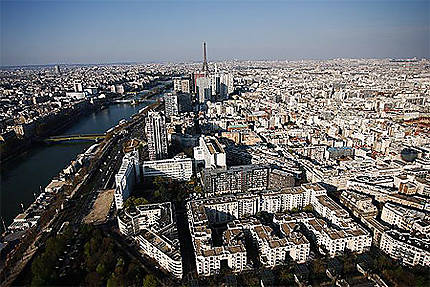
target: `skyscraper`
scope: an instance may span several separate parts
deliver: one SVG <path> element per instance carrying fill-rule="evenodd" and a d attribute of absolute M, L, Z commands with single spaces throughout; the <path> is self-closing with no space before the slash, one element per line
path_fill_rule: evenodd
<path fill-rule="evenodd" d="M 172 117 L 170 116 L 178 115 L 179 112 L 178 97 L 176 93 L 175 94 L 171 93 L 173 94 L 169 94 L 164 97 L 165 103 L 165 113 L 167 117 Z"/>
<path fill-rule="evenodd" d="M 168 154 L 167 153 L 168 140 L 167 142 L 167 132 L 165 122 L 165 116 L 160 112 L 150 111 L 145 121 L 145 131 L 147 136 L 149 156 L 150 160 L 157 160 L 167 158 Z"/>
<path fill-rule="evenodd" d="M 74 84 L 74 91 L 77 92 L 82 92 L 83 90 L 83 86 L 81 82 L 77 81 L 75 81 Z"/>
<path fill-rule="evenodd" d="M 59 65 L 55 65 L 54 68 L 54 72 L 57 74 L 61 74 L 60 68 Z"/>
<path fill-rule="evenodd" d="M 212 81 L 211 77 L 201 77 L 196 80 L 196 89 L 199 103 L 204 103 L 211 100 L 212 92 Z"/>

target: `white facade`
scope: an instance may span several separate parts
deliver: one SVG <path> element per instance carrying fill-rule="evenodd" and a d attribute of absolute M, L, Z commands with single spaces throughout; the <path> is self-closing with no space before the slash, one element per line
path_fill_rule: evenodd
<path fill-rule="evenodd" d="M 391 225 L 397 226 L 399 228 L 405 230 L 416 230 L 421 229 L 425 230 L 429 228 L 428 225 L 430 225 L 422 220 L 426 218 L 426 214 L 424 212 L 418 211 L 398 205 L 390 203 L 385 203 L 382 210 L 381 215 L 381 220 Z M 424 227 L 425 224 L 427 228 Z M 427 218 L 430 218 L 428 215 Z"/>
<path fill-rule="evenodd" d="M 153 227 L 158 228 L 158 222 L 162 215 L 163 209 L 170 208 L 169 202 L 164 204 L 153 204 L 141 205 L 134 208 L 135 209 L 124 210 L 120 213 L 118 217 L 118 221 L 119 229 L 121 233 L 128 236 L 133 235 L 137 233 L 141 230 L 145 228 Z M 172 215 L 170 215 L 170 221 L 174 221 Z"/>
<path fill-rule="evenodd" d="M 264 266 L 271 267 L 287 262 L 290 256 L 295 261 L 299 263 L 304 263 L 308 258 L 310 251 L 310 244 L 304 235 L 299 232 L 292 232 L 288 225 L 282 224 L 280 227 L 281 232 L 284 236 L 284 238 L 278 238 L 273 232 L 272 228 L 262 225 L 256 226 L 250 229 L 250 232 L 259 249 L 259 253 L 260 261 Z"/>
<path fill-rule="evenodd" d="M 344 205 L 351 210 L 354 215 L 360 218 L 363 217 L 374 217 L 378 214 L 378 210 L 376 206 L 372 202 L 372 197 L 358 193 L 354 191 L 350 190 L 351 191 L 344 191 L 341 193 L 340 202 Z"/>
<path fill-rule="evenodd" d="M 178 97 L 176 94 L 168 94 L 164 97 L 165 107 L 165 113 L 167 117 L 175 116 L 179 114 L 179 110 Z"/>
<path fill-rule="evenodd" d="M 167 132 L 165 122 L 165 118 L 163 114 L 159 112 L 150 111 L 147 116 L 145 120 L 145 131 L 147 136 L 149 156 L 150 160 L 158 160 L 166 158 L 168 154 L 168 145 Z"/>
<path fill-rule="evenodd" d="M 117 217 L 119 229 L 122 235 L 134 238 L 139 245 L 143 253 L 152 258 L 165 270 L 177 278 L 182 278 L 182 259 L 179 247 L 179 241 L 177 237 L 177 230 L 175 222 L 171 202 L 150 204 L 133 207 L 121 211 Z"/>
<path fill-rule="evenodd" d="M 186 93 L 190 93 L 190 80 L 188 79 L 183 79 L 180 77 L 177 77 L 173 78 L 173 90 L 176 91 Z"/>
<path fill-rule="evenodd" d="M 317 212 L 323 217 L 327 219 L 333 223 L 337 225 L 347 222 L 351 222 L 352 218 L 350 217 L 348 212 L 326 195 L 322 195 L 320 196 L 312 197 L 311 203 L 315 211 Z"/>
<path fill-rule="evenodd" d="M 205 165 L 205 168 L 216 167 L 226 167 L 226 154 L 223 148 L 219 142 L 215 137 L 205 136 L 201 136 L 199 139 L 199 146 L 194 148 L 194 159 L 197 161 L 203 161 Z"/>
<path fill-rule="evenodd" d="M 189 93 L 191 92 L 190 87 L 190 80 L 188 79 L 182 79 L 181 82 L 181 91 L 184 93 Z"/>
<path fill-rule="evenodd" d="M 221 263 L 224 259 L 229 267 L 238 272 L 243 270 L 246 264 L 246 250 L 241 239 L 245 231 L 250 233 L 259 249 L 260 259 L 265 266 L 274 266 L 286 262 L 290 257 L 295 261 L 302 263 L 307 260 L 310 250 L 310 244 L 301 232 L 294 231 L 294 227 L 280 224 L 284 238 L 279 238 L 272 234 L 270 226 L 263 226 L 257 219 L 247 217 L 261 211 L 280 210 L 279 206 L 273 207 L 279 194 L 285 197 L 285 202 L 295 201 L 294 206 L 301 207 L 308 204 L 312 195 L 326 193 L 322 187 L 308 184 L 298 188 L 287 188 L 279 193 L 262 193 L 258 194 L 246 193 L 191 201 L 187 203 L 188 219 L 195 253 L 198 274 L 208 276 L 219 273 Z M 210 223 L 224 223 L 229 221 L 227 230 L 224 234 L 224 242 L 222 247 L 216 247 L 212 245 Z M 231 239 L 236 237 L 236 241 Z"/>
<path fill-rule="evenodd" d="M 117 209 L 121 209 L 125 200 L 129 197 L 133 187 L 140 177 L 140 170 L 138 165 L 139 157 L 137 150 L 126 154 L 123 159 L 121 166 L 118 172 L 115 176 L 115 183 L 116 185 L 114 194 L 115 204 Z"/>
<path fill-rule="evenodd" d="M 317 184 L 304 184 L 299 187 L 285 188 L 280 191 L 269 191 L 261 193 L 260 209 L 271 213 L 283 212 L 291 210 L 294 208 L 301 208 L 311 203 L 311 198 L 315 198 L 317 196 L 326 194 L 326 190 Z"/>
<path fill-rule="evenodd" d="M 201 77 L 196 79 L 196 84 L 199 102 L 200 103 L 205 103 L 205 102 L 210 100 L 213 92 L 212 89 L 212 82 L 211 78 L 207 77 Z"/>
<path fill-rule="evenodd" d="M 189 180 L 192 176 L 193 172 L 193 164 L 192 159 L 186 158 L 172 158 L 174 159 L 169 159 L 143 162 L 142 167 L 144 177 L 154 177 L 159 176 L 166 177 L 178 180 L 183 181 Z"/>
<path fill-rule="evenodd" d="M 383 251 L 393 258 L 401 261 L 402 263 L 414 266 L 417 265 L 430 266 L 430 251 L 428 242 L 423 241 L 416 238 L 412 238 L 407 234 L 403 234 L 394 230 L 390 230 L 383 233 L 381 237 L 380 248 Z"/>
<path fill-rule="evenodd" d="M 182 258 L 179 251 L 166 240 L 161 236 L 149 230 L 144 229 L 141 233 L 136 236 L 136 240 L 144 253 L 154 259 L 164 269 L 170 273 L 175 277 L 181 279 L 183 271 L 182 266 Z"/>
<path fill-rule="evenodd" d="M 351 222 L 349 225 L 341 229 L 338 227 L 330 227 L 324 219 L 314 218 L 316 219 L 309 220 L 304 223 L 306 227 L 312 234 L 318 245 L 322 247 L 327 254 L 331 257 L 337 256 L 343 254 L 347 249 L 353 252 L 361 253 L 369 250 L 372 242 L 372 235 L 356 223 Z"/>

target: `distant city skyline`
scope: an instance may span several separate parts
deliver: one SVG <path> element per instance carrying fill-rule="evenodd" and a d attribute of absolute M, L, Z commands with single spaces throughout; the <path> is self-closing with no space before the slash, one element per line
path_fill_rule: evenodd
<path fill-rule="evenodd" d="M 80 63 L 84 64 L 132 62 L 190 62 L 202 60 L 202 41 L 208 42 L 208 61 L 233 60 L 289 60 L 345 58 L 430 58 L 430 1 L 343 1 L 262 2 L 256 1 L 238 1 L 233 3 L 220 1 L 208 2 L 187 1 L 183 2 L 168 1 L 156 2 L 107 2 L 1 1 L 1 66 L 19 65 L 70 64 Z"/>

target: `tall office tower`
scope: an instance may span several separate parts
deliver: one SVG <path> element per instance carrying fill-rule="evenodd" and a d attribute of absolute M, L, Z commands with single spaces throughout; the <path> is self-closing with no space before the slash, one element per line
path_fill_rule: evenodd
<path fill-rule="evenodd" d="M 178 97 L 178 111 L 179 113 L 186 112 L 191 112 L 192 110 L 192 103 L 191 96 L 189 93 L 185 93 L 183 94 L 179 94 Z"/>
<path fill-rule="evenodd" d="M 192 92 L 194 93 L 198 93 L 197 88 L 197 79 L 204 77 L 205 77 L 205 74 L 201 72 L 195 72 L 197 73 L 193 73 L 191 78 L 192 80 Z"/>
<path fill-rule="evenodd" d="M 181 87 L 182 89 L 181 84 L 182 78 L 180 77 L 174 77 L 173 80 L 173 90 L 176 91 L 181 91 Z"/>
<path fill-rule="evenodd" d="M 149 156 L 150 160 L 158 160 L 167 158 L 168 154 L 167 149 L 168 146 L 167 133 L 165 121 L 165 116 L 160 112 L 150 111 L 147 116 L 145 120 L 145 130 L 147 138 L 148 144 Z"/>
<path fill-rule="evenodd" d="M 201 77 L 196 79 L 196 91 L 198 95 L 198 99 L 199 103 L 204 103 L 207 101 L 211 100 L 212 94 L 212 81 L 210 77 Z"/>
<path fill-rule="evenodd" d="M 203 57 L 204 55 L 203 63 L 203 67 L 202 71 L 207 75 L 209 74 L 209 70 L 207 61 L 206 46 L 206 42 L 203 42 Z"/>
<path fill-rule="evenodd" d="M 219 90 L 218 94 L 222 97 L 220 98 L 227 98 L 229 94 L 233 93 L 234 89 L 233 82 L 233 75 L 231 74 L 222 74 L 220 77 L 220 83 Z"/>
<path fill-rule="evenodd" d="M 75 81 L 74 84 L 74 91 L 77 92 L 82 92 L 83 90 L 83 86 L 81 82 L 77 81 Z"/>
<path fill-rule="evenodd" d="M 191 91 L 190 84 L 190 80 L 189 78 L 175 77 L 173 79 L 173 90 L 176 91 L 186 93 L 190 93 Z"/>
<path fill-rule="evenodd" d="M 59 65 L 55 65 L 54 70 L 55 73 L 57 74 L 61 74 L 61 73 Z"/>
<path fill-rule="evenodd" d="M 174 115 L 178 115 L 179 112 L 178 97 L 176 94 L 169 94 L 164 97 L 165 103 L 165 113 L 167 117 L 170 117 Z"/>
<path fill-rule="evenodd" d="M 188 79 L 182 79 L 181 82 L 181 91 L 184 93 L 189 93 L 191 92 L 190 85 L 190 80 Z"/>

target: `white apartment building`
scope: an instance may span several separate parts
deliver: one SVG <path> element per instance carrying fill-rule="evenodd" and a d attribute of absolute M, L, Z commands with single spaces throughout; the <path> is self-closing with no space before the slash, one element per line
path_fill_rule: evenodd
<path fill-rule="evenodd" d="M 223 148 L 219 142 L 215 137 L 207 136 L 202 135 L 199 139 L 199 146 L 194 148 L 194 159 L 198 162 L 203 162 L 205 167 L 205 168 L 218 167 L 226 167 L 226 154 Z"/>
<path fill-rule="evenodd" d="M 260 209 L 262 211 L 266 211 L 270 213 L 285 212 L 293 209 L 294 208 L 301 208 L 311 203 L 311 199 L 319 195 L 325 195 L 327 191 L 318 184 L 305 184 L 298 187 L 284 188 L 279 191 L 267 191 L 261 192 Z"/>
<path fill-rule="evenodd" d="M 173 80 L 173 90 L 176 91 L 186 93 L 190 93 L 190 79 L 184 79 L 180 77 L 174 77 Z"/>
<path fill-rule="evenodd" d="M 127 209 L 120 212 L 117 218 L 118 222 L 119 229 L 121 233 L 128 236 L 133 235 L 137 233 L 144 228 L 152 226 L 159 229 L 158 222 L 162 215 L 163 214 L 168 214 L 173 221 L 172 215 L 165 209 L 170 208 L 169 203 L 164 204 L 150 204 L 137 206 L 134 208 Z"/>
<path fill-rule="evenodd" d="M 175 116 L 179 114 L 179 109 L 178 96 L 175 94 L 169 93 L 164 97 L 165 109 L 165 115 L 168 117 Z"/>
<path fill-rule="evenodd" d="M 177 235 L 177 230 L 175 222 L 171 202 L 142 205 L 121 210 L 117 217 L 120 233 L 126 236 L 131 237 L 138 243 L 143 253 L 157 261 L 162 268 L 177 278 L 182 278 L 182 258 L 180 253 L 179 242 Z"/>
<path fill-rule="evenodd" d="M 210 77 L 201 77 L 196 79 L 196 85 L 199 102 L 200 103 L 204 103 L 209 100 L 210 100 L 213 93 L 212 85 L 212 81 Z"/>
<path fill-rule="evenodd" d="M 165 159 L 168 154 L 168 146 L 167 131 L 165 121 L 165 116 L 161 112 L 149 111 L 145 120 L 145 131 L 148 143 L 149 158 L 152 160 L 156 160 Z"/>
<path fill-rule="evenodd" d="M 415 265 L 430 266 L 430 245 L 428 240 L 423 240 L 418 238 L 414 238 L 407 233 L 404 234 L 394 230 L 390 230 L 383 233 L 381 237 L 380 248 L 383 251 L 393 258 L 399 260 L 404 264 L 415 266 Z"/>
<path fill-rule="evenodd" d="M 232 249 L 228 249 L 229 245 L 218 247 L 212 247 L 210 223 L 228 223 L 228 230 L 238 228 L 251 234 L 259 250 L 260 261 L 266 266 L 275 266 L 285 262 L 288 258 L 301 263 L 307 260 L 310 250 L 310 242 L 299 232 L 294 230 L 298 222 L 302 222 L 318 244 L 332 257 L 344 253 L 346 249 L 360 253 L 367 251 L 371 247 L 372 239 L 371 234 L 351 219 L 348 213 L 326 195 L 326 190 L 317 184 L 305 184 L 299 187 L 285 188 L 278 192 L 268 191 L 263 191 L 256 194 L 246 193 L 190 201 L 187 205 L 188 218 L 196 257 L 198 273 L 205 276 L 216 274 L 219 270 L 221 261 L 225 260 L 232 269 L 237 271 L 243 269 L 242 253 L 246 254 L 244 247 L 240 244 Z M 257 220 L 247 217 L 261 211 L 277 213 L 296 208 L 302 208 L 310 203 L 315 203 L 314 208 L 320 215 L 328 218 L 334 226 L 330 225 L 325 221 L 303 213 L 298 217 L 275 218 L 274 222 L 279 224 L 283 238 L 278 238 L 270 227 L 264 226 Z M 239 235 L 239 230 L 234 232 Z"/>
<path fill-rule="evenodd" d="M 200 204 L 205 206 L 205 214 L 207 218 L 210 222 L 226 222 L 237 219 L 242 218 L 248 215 L 254 215 L 260 210 L 259 205 L 259 199 L 258 195 L 246 194 L 238 194 L 236 195 L 232 195 L 208 199 L 199 201 L 199 205 Z"/>
<path fill-rule="evenodd" d="M 321 195 L 319 196 L 312 197 L 311 203 L 315 211 L 319 213 L 322 217 L 326 218 L 334 224 L 339 225 L 345 222 L 351 222 L 352 218 L 350 217 L 348 212 L 326 195 Z"/>
<path fill-rule="evenodd" d="M 375 246 L 379 247 L 381 239 L 382 234 L 386 231 L 390 229 L 389 228 L 373 217 L 366 217 L 361 219 L 362 223 L 366 226 L 372 231 L 373 243 Z"/>
<path fill-rule="evenodd" d="M 137 149 L 131 152 L 124 155 L 121 166 L 118 172 L 115 176 L 115 183 L 116 185 L 114 194 L 115 204 L 117 209 L 121 209 L 124 201 L 128 198 L 131 192 L 134 185 L 140 178 L 139 159 L 139 155 Z"/>
<path fill-rule="evenodd" d="M 260 261 L 264 266 L 273 267 L 280 264 L 284 264 L 290 258 L 299 263 L 304 263 L 308 258 L 310 250 L 310 244 L 304 235 L 299 232 L 293 232 L 292 228 L 287 224 L 283 224 L 280 226 L 281 232 L 285 237 L 279 238 L 274 234 L 272 228 L 268 226 L 264 226 L 260 224 L 250 229 L 250 232 L 259 249 L 259 253 Z"/>
<path fill-rule="evenodd" d="M 172 159 L 157 160 L 153 161 L 145 161 L 142 165 L 143 177 L 154 177 L 159 176 L 166 177 L 178 180 L 183 181 L 189 180 L 192 176 L 193 172 L 193 163 L 192 159 L 183 157 L 176 157 Z"/>
<path fill-rule="evenodd" d="M 341 192 L 340 202 L 344 205 L 351 210 L 354 215 L 360 218 L 363 217 L 375 217 L 378 212 L 377 207 L 372 203 L 372 199 L 370 196 L 364 195 L 351 190 Z"/>
<path fill-rule="evenodd" d="M 329 226 L 323 219 L 317 218 L 305 221 L 304 224 L 314 238 L 319 246 L 323 247 L 322 253 L 326 252 L 331 257 L 343 254 L 347 249 L 353 252 L 361 253 L 369 250 L 372 242 L 372 235 L 356 223 L 352 222 L 347 227 L 342 229 Z"/>
<path fill-rule="evenodd" d="M 210 203 L 207 200 L 193 201 L 187 203 L 188 218 L 193 245 L 195 253 L 197 270 L 199 275 L 208 276 L 217 274 L 221 268 L 221 265 L 225 264 L 236 272 L 242 272 L 246 264 L 246 250 L 243 242 L 230 234 L 239 232 L 227 230 L 224 236 L 224 241 L 222 246 L 214 246 L 211 237 L 211 230 L 209 227 L 209 222 L 225 222 L 228 218 L 232 220 L 234 215 L 228 215 L 224 212 L 231 212 L 236 205 L 232 203 L 233 197 L 226 199 L 222 199 L 211 205 L 206 206 L 205 203 Z M 223 207 L 222 203 L 225 203 Z"/>
<path fill-rule="evenodd" d="M 301 233 L 293 231 L 293 226 L 287 225 L 281 226 L 283 238 L 277 238 L 265 227 L 258 220 L 248 217 L 266 209 L 277 210 L 274 206 L 279 194 L 264 193 L 258 194 L 244 193 L 191 201 L 187 203 L 187 210 L 193 244 L 196 256 L 197 270 L 200 275 L 208 276 L 218 273 L 223 262 L 235 271 L 241 271 L 246 265 L 246 251 L 242 241 L 238 239 L 245 230 L 249 231 L 258 245 L 262 262 L 267 266 L 273 266 L 283 263 L 290 257 L 297 262 L 305 262 L 309 255 L 310 244 Z M 287 202 L 294 201 L 294 206 L 301 207 L 308 204 L 312 194 L 325 194 L 325 190 L 321 186 L 308 184 L 298 188 L 286 188 L 283 192 L 286 198 L 290 197 L 293 199 L 286 199 Z M 228 222 L 228 229 L 225 233 L 223 246 L 212 246 L 210 223 L 224 223 Z M 265 204 L 261 204 L 264 198 Z"/>
<path fill-rule="evenodd" d="M 191 92 L 190 85 L 190 80 L 188 79 L 182 79 L 181 82 L 181 91 L 184 93 L 189 93 Z"/>
<path fill-rule="evenodd" d="M 402 206 L 387 202 L 384 205 L 381 214 L 381 220 L 391 225 L 397 226 L 399 228 L 405 230 L 417 230 L 430 231 L 430 217 L 423 212 L 404 207 Z"/>
<path fill-rule="evenodd" d="M 147 255 L 156 260 L 159 265 L 164 269 L 170 273 L 175 277 L 181 279 L 183 271 L 182 264 L 182 258 L 179 249 L 163 236 L 160 235 L 148 229 L 143 229 L 140 233 L 135 236 L 135 238 L 139 245 L 142 251 Z"/>

